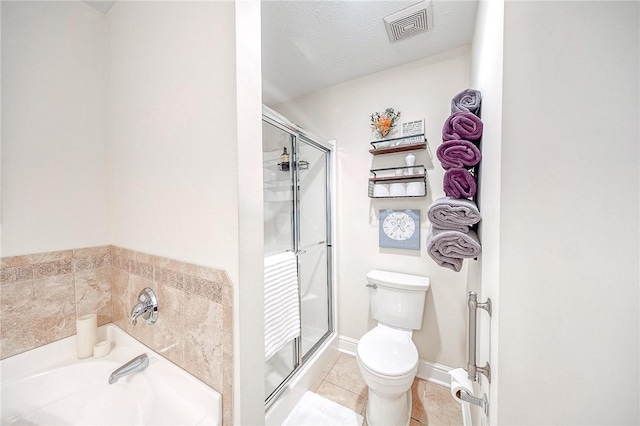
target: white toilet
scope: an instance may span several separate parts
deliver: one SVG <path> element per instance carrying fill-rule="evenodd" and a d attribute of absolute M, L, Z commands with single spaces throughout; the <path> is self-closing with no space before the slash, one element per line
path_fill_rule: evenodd
<path fill-rule="evenodd" d="M 366 417 L 369 426 L 404 426 L 409 424 L 411 416 L 411 386 L 418 369 L 418 351 L 412 340 L 412 331 L 421 329 L 426 293 L 429 288 L 429 278 L 425 277 L 377 270 L 372 270 L 367 275 L 372 316 L 379 324 L 363 336 L 358 343 L 357 352 L 357 362 L 362 375 L 369 388 Z"/>

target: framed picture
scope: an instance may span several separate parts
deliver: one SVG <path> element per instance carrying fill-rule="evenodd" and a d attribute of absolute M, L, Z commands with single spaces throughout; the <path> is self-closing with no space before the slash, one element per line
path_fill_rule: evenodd
<path fill-rule="evenodd" d="M 420 250 L 420 210 L 379 210 L 379 247 L 384 248 L 396 248 L 414 250 Z"/>

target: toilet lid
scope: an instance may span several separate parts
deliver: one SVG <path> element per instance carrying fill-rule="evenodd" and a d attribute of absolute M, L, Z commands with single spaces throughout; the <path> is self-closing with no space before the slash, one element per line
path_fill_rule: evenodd
<path fill-rule="evenodd" d="M 374 372 L 382 375 L 391 376 L 398 376 L 406 374 L 416 367 L 418 363 L 418 352 L 409 334 L 405 332 L 384 327 L 377 327 L 367 333 L 359 340 L 357 350 L 358 356 L 363 365 Z"/>

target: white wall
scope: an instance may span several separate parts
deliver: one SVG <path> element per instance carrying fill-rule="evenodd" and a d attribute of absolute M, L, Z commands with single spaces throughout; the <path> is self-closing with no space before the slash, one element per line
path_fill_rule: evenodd
<path fill-rule="evenodd" d="M 107 162 L 106 149 L 106 47 L 104 15 L 79 2 L 2 2 L 2 202 L 2 257 L 108 244 Z"/>
<path fill-rule="evenodd" d="M 504 90 L 500 231 L 500 335 L 499 424 L 639 424 L 639 358 L 639 154 L 639 4 L 635 2 L 602 2 L 506 2 L 504 20 Z"/>
<path fill-rule="evenodd" d="M 238 284 L 234 288 L 234 420 L 233 424 L 240 425 L 264 424 L 264 389 L 265 365 L 263 361 L 264 347 L 264 270 L 262 161 L 261 43 L 260 0 L 243 0 L 235 3 L 236 76 L 237 140 L 235 148 L 238 154 L 238 203 L 236 212 L 238 216 L 239 274 Z"/>
<path fill-rule="evenodd" d="M 478 202 L 482 217 L 479 227 L 479 235 L 484 247 L 478 261 L 470 265 L 468 287 L 478 293 L 479 300 L 483 302 L 490 298 L 492 302 L 492 317 L 480 310 L 477 315 L 479 333 L 477 337 L 477 365 L 482 366 L 488 361 L 491 365 L 492 381 L 490 389 L 486 380 L 482 380 L 482 389 L 475 388 L 479 395 L 488 393 L 490 404 L 490 420 L 496 420 L 499 411 L 498 397 L 500 378 L 498 351 L 500 311 L 501 304 L 499 294 L 500 242 L 501 151 L 502 147 L 502 111 L 504 0 L 482 0 L 478 5 L 472 50 L 471 87 L 481 91 L 483 97 L 482 104 L 483 135 L 481 145 L 483 155 L 478 182 Z M 475 415 L 482 416 L 480 408 L 471 407 Z M 476 419 L 475 424 L 482 424 L 483 419 Z"/>
<path fill-rule="evenodd" d="M 111 176 L 110 187 L 112 243 L 119 246 L 226 270 L 234 283 L 238 278 L 238 170 L 236 128 L 235 10 L 233 2 L 118 2 L 108 14 L 110 81 Z"/>
<path fill-rule="evenodd" d="M 338 254 L 335 264 L 337 271 L 339 334 L 357 340 L 376 324 L 369 315 L 369 303 L 365 277 L 368 271 L 375 268 L 430 276 L 431 289 L 427 296 L 423 329 L 414 334 L 414 340 L 418 346 L 421 359 L 451 366 L 461 366 L 466 363 L 465 346 L 466 324 L 466 270 L 456 273 L 437 266 L 428 256 L 424 248 L 427 228 L 426 213 L 431 201 L 444 195 L 442 188 L 443 172 L 434 154 L 441 141 L 441 128 L 450 112 L 450 98 L 469 85 L 470 54 L 468 49 L 461 49 L 371 75 L 329 88 L 274 107 L 280 113 L 326 140 L 337 139 L 337 240 Z M 376 111 L 383 111 L 388 107 L 393 107 L 402 112 L 402 121 L 422 118 L 426 120 L 426 131 L 434 161 L 430 160 L 426 151 L 416 153 L 416 163 L 428 166 L 430 184 L 428 197 L 417 199 L 389 200 L 371 200 L 367 194 L 369 169 L 404 164 L 404 154 L 398 154 L 388 157 L 374 157 L 369 153 L 371 136 L 369 116 Z M 378 210 L 388 208 L 412 208 L 421 210 L 421 252 L 378 248 Z"/>

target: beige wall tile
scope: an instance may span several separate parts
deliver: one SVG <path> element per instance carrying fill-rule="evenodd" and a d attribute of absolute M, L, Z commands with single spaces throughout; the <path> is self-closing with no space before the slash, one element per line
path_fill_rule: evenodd
<path fill-rule="evenodd" d="M 154 279 L 155 281 L 175 288 L 180 290 L 184 290 L 184 278 L 182 274 L 174 270 L 168 269 L 164 267 L 160 266 L 154 266 Z"/>
<path fill-rule="evenodd" d="M 91 270 L 103 267 L 112 266 L 112 259 L 108 249 L 106 250 L 102 247 L 95 247 L 97 248 L 74 250 L 74 257 L 73 261 L 74 265 L 74 271 L 77 272 Z"/>
<path fill-rule="evenodd" d="M 185 300 L 186 304 L 182 311 L 186 318 L 185 339 L 185 363 L 184 368 L 218 391 L 222 393 L 222 365 L 223 357 L 222 350 L 223 334 L 222 330 L 223 322 L 223 314 L 221 305 L 195 295 L 186 294 Z"/>
<path fill-rule="evenodd" d="M 33 278 L 33 266 L 31 265 L 8 268 L 3 267 L 1 270 L 1 275 L 0 279 L 2 284 L 29 280 Z"/>
<path fill-rule="evenodd" d="M 43 263 L 52 262 L 60 260 L 71 260 L 73 256 L 73 250 L 61 250 L 63 251 L 48 252 L 31 254 L 20 256 L 8 257 L 2 258 L 2 267 L 15 267 Z"/>
<path fill-rule="evenodd" d="M 218 276 L 220 271 L 209 267 L 187 263 L 183 263 L 181 266 L 181 272 L 188 275 L 205 280 L 215 281 L 220 278 Z"/>
<path fill-rule="evenodd" d="M 79 316 L 92 313 L 96 313 L 98 318 L 98 326 L 112 322 L 112 299 L 111 294 L 112 268 L 108 267 L 104 267 L 88 271 L 78 272 L 75 275 L 75 289 L 76 315 Z"/>
<path fill-rule="evenodd" d="M 222 379 L 223 409 L 223 424 L 228 425 L 233 425 L 233 376 L 234 372 L 233 349 L 233 288 L 228 286 L 224 286 L 221 292 L 222 298 L 223 322 L 222 334 L 223 332 L 223 339 L 222 343 L 223 347 Z"/>
<path fill-rule="evenodd" d="M 155 283 L 152 288 L 158 297 L 158 319 L 155 325 L 151 325 L 152 337 L 152 348 L 173 362 L 180 366 L 184 365 L 185 332 L 186 324 L 185 315 L 183 315 L 185 293 L 171 287 L 163 284 Z"/>
<path fill-rule="evenodd" d="M 102 246 L 47 253 L 43 253 L 2 259 L 2 289 L 0 357 L 6 357 L 75 334 L 75 316 L 96 312 L 99 325 L 111 322 L 223 394 L 223 424 L 233 424 L 233 288 L 227 274 L 223 271 L 113 246 Z M 147 325 L 140 319 L 135 327 L 130 324 L 130 313 L 138 298 L 138 293 L 145 287 L 151 287 L 159 298 L 159 317 L 155 325 Z"/>
<path fill-rule="evenodd" d="M 110 246 L 97 246 L 95 247 L 81 248 L 73 250 L 73 257 L 77 258 L 78 257 L 86 257 L 99 256 L 103 255 L 110 254 Z"/>
<path fill-rule="evenodd" d="M 63 259 L 49 262 L 39 263 L 33 265 L 33 277 L 37 279 L 38 278 L 61 275 L 71 273 L 73 272 L 73 266 L 72 259 Z"/>
<path fill-rule="evenodd" d="M 2 336 L 0 340 L 2 345 L 2 356 L 7 357 L 69 336 L 75 333 L 74 279 L 72 274 L 38 279 L 17 283 L 3 285 L 2 290 L 1 311 L 3 322 Z"/>
<path fill-rule="evenodd" d="M 134 268 L 134 273 L 139 276 L 143 277 L 149 280 L 154 280 L 154 272 L 153 265 L 149 263 L 143 262 L 136 260 Z"/>
<path fill-rule="evenodd" d="M 132 335 L 129 319 L 130 312 L 132 307 L 131 302 L 135 300 L 130 289 L 129 282 L 130 275 L 128 272 L 112 267 L 112 322 L 131 335 Z"/>

